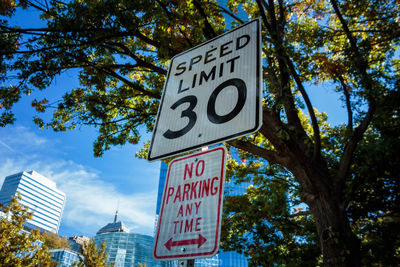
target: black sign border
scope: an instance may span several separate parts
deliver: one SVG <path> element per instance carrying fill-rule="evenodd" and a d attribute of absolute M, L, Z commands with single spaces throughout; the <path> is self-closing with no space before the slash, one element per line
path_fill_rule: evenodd
<path fill-rule="evenodd" d="M 261 57 L 257 56 L 256 63 L 257 67 L 256 80 L 257 78 L 256 85 L 257 90 L 256 95 L 256 124 L 254 128 L 221 138 L 220 138 L 196 145 L 179 150 L 178 150 L 154 157 L 151 157 L 151 154 L 158 125 L 159 119 L 159 111 L 157 115 L 155 128 L 154 128 L 150 145 L 147 160 L 152 161 L 159 160 L 177 155 L 197 149 L 202 147 L 217 144 L 226 141 L 234 139 L 257 131 L 261 127 L 260 118 L 260 114 L 259 110 L 261 101 L 260 100 L 260 94 L 262 82 L 260 82 L 261 68 Z M 256 23 L 257 29 L 257 55 L 262 55 L 261 54 L 261 38 L 260 34 L 261 21 L 259 17 L 246 23 L 230 31 L 224 33 L 216 37 L 198 45 L 179 54 L 175 56 L 171 59 L 170 66 L 172 66 L 173 61 L 178 57 L 200 47 L 205 45 L 235 31 L 252 23 Z M 166 86 L 170 76 L 171 68 L 169 67 L 168 71 L 167 78 L 160 103 L 159 110 L 160 111 L 163 104 L 165 93 Z"/>

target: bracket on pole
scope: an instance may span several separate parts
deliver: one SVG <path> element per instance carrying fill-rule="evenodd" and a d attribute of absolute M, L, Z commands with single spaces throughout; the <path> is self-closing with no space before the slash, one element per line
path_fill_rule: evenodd
<path fill-rule="evenodd" d="M 194 259 L 190 259 L 188 260 L 179 260 L 178 262 L 178 266 L 181 267 L 194 267 L 194 264 L 195 260 Z"/>

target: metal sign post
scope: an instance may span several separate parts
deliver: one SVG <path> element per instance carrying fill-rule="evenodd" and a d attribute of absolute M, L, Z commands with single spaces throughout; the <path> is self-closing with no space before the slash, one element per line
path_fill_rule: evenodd
<path fill-rule="evenodd" d="M 178 267 L 194 267 L 194 264 L 195 260 L 193 259 L 189 260 L 179 260 L 178 263 Z"/>
<path fill-rule="evenodd" d="M 261 100 L 262 96 L 261 53 L 261 32 L 260 19 L 256 19 L 211 40 L 201 44 L 172 58 L 169 68 L 167 77 L 149 150 L 148 161 L 165 158 L 202 147 L 237 138 L 257 131 L 261 125 Z"/>
<path fill-rule="evenodd" d="M 154 258 L 158 260 L 182 260 L 198 258 L 206 258 L 214 255 L 218 252 L 219 244 L 226 164 L 226 151 L 225 147 L 218 147 L 213 149 L 183 157 L 173 160 L 169 165 L 165 184 L 163 197 L 154 246 L 153 253 Z"/>

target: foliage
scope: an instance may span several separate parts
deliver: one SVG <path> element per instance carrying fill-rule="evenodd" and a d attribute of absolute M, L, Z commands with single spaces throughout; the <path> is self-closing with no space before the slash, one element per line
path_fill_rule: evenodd
<path fill-rule="evenodd" d="M 398 226 L 398 157 L 400 61 L 398 57 L 400 8 L 397 0 L 256 0 L 252 1 L 230 0 L 226 2 L 201 0 L 183 1 L 148 0 L 129 1 L 125 0 L 89 1 L 74 0 L 66 2 L 52 1 L 9 1 L 1 6 L 0 37 L 0 79 L 3 83 L 0 90 L 0 127 L 12 123 L 14 119 L 12 107 L 23 96 L 52 87 L 56 78 L 66 71 L 79 77 L 79 88 L 66 88 L 62 99 L 33 99 L 32 105 L 39 114 L 54 110 L 49 121 L 38 115 L 34 120 L 40 128 L 51 128 L 56 131 L 65 131 L 83 125 L 95 126 L 99 133 L 94 145 L 94 156 L 100 156 L 113 145 L 138 144 L 142 130 L 152 130 L 169 61 L 174 55 L 254 18 L 261 17 L 263 44 L 263 124 L 258 133 L 229 142 L 232 155 L 228 172 L 232 182 L 253 184 L 243 196 L 226 197 L 223 247 L 245 252 L 255 264 L 307 265 L 311 264 L 331 266 L 359 266 L 369 260 L 374 264 L 397 264 L 399 259 L 398 241 L 388 233 Z M 339 95 L 348 119 L 333 126 L 327 123 L 328 114 L 319 113 L 311 103 L 310 90 L 333 90 Z M 40 11 L 43 27 L 27 28 L 15 26 L 9 21 L 21 7 Z M 139 156 L 145 156 L 147 143 Z M 387 249 L 386 239 L 394 249 Z M 245 167 L 238 163 L 246 159 Z M 247 221 L 240 222 L 244 215 Z"/>
<path fill-rule="evenodd" d="M 82 257 L 79 258 L 79 263 L 78 261 L 77 266 L 82 267 L 106 267 L 107 265 L 107 260 L 106 245 L 103 241 L 100 248 L 97 247 L 93 239 L 89 240 L 91 241 L 85 243 L 81 246 L 81 250 L 80 252 L 82 256 Z"/>
<path fill-rule="evenodd" d="M 19 204 L 17 198 L 12 197 L 10 203 L 6 206 L 0 205 L 1 210 L 6 214 L 0 220 L 0 261 L 3 266 L 54 266 L 56 265 L 51 258 L 51 256 L 47 251 L 47 247 L 41 244 L 40 234 L 38 230 L 36 229 L 29 232 L 23 230 L 23 223 L 28 219 L 32 219 L 32 213 L 28 213 L 28 208 Z"/>
<path fill-rule="evenodd" d="M 67 241 L 66 237 L 61 237 L 58 235 L 54 233 L 50 232 L 45 232 L 41 234 L 41 240 L 42 240 L 44 245 L 49 248 L 51 249 L 68 248 L 70 249 L 70 246 L 68 240 Z"/>
<path fill-rule="evenodd" d="M 354 229 L 360 237 L 362 242 L 363 265 L 368 265 L 372 262 L 380 266 L 395 266 L 400 264 L 400 233 L 396 230 L 399 226 L 400 222 L 400 156 L 398 152 L 400 148 L 400 140 L 399 121 L 394 115 L 398 112 L 399 108 L 398 102 L 400 98 L 399 92 L 390 94 L 390 98 L 386 99 L 384 120 L 381 116 L 384 115 L 378 113 L 373 122 L 376 130 L 367 132 L 360 148 L 355 155 L 353 167 L 354 171 L 353 180 L 348 182 L 348 196 L 349 202 L 348 213 L 353 222 Z"/>
<path fill-rule="evenodd" d="M 269 166 L 257 160 L 250 160 L 246 157 L 246 162 L 235 167 L 235 175 L 230 177 L 230 183 L 233 187 L 249 185 L 245 194 L 232 194 L 229 190 L 224 200 L 224 215 L 222 227 L 222 249 L 239 251 L 248 257 L 250 266 L 269 266 L 272 262 L 280 266 L 317 266 L 320 255 L 320 250 L 314 222 L 309 212 L 300 205 L 299 192 L 299 187 L 287 171 L 277 166 Z M 235 161 L 232 157 L 229 163 L 235 165 Z"/>

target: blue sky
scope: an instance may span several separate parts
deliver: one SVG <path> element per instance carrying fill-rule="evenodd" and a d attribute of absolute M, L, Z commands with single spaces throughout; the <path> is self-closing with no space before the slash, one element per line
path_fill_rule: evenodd
<path fill-rule="evenodd" d="M 141 146 L 132 146 L 114 147 L 101 158 L 93 158 L 92 143 L 96 136 L 95 131 L 89 128 L 83 128 L 65 133 L 56 133 L 49 130 L 41 130 L 32 123 L 33 113 L 29 105 L 24 100 L 15 108 L 18 115 L 15 125 L 0 129 L 0 181 L 1 185 L 6 176 L 17 172 L 34 170 L 57 182 L 57 187 L 67 194 L 67 200 L 61 224 L 59 235 L 85 235 L 92 236 L 99 229 L 107 223 L 112 221 L 115 211 L 118 207 L 121 220 L 133 231 L 144 234 L 153 234 L 153 229 L 160 162 L 151 163 L 134 158 L 135 153 Z"/>
<path fill-rule="evenodd" d="M 77 71 L 70 71 L 65 73 L 54 82 L 49 89 L 41 92 L 34 92 L 29 96 L 24 96 L 14 109 L 17 119 L 14 125 L 0 128 L 0 185 L 5 177 L 17 172 L 34 170 L 56 182 L 58 188 L 66 193 L 67 200 L 59 232 L 61 236 L 82 235 L 93 236 L 100 228 L 113 220 L 116 209 L 119 209 L 119 217 L 131 231 L 139 233 L 153 235 L 154 222 L 160 163 L 156 162 L 151 163 L 135 158 L 135 152 L 141 148 L 141 144 L 136 146 L 128 145 L 121 147 L 114 147 L 101 158 L 94 158 L 93 153 L 93 142 L 97 136 L 94 128 L 84 127 L 64 133 L 57 133 L 50 130 L 41 130 L 32 122 L 36 111 L 30 106 L 33 99 L 41 99 L 45 97 L 51 102 L 56 101 L 66 91 L 78 86 Z M 13 23 L 28 27 L 42 27 L 37 13 L 28 10 L 16 14 Z M 150 134 L 144 134 L 144 141 L 150 138 Z"/>
<path fill-rule="evenodd" d="M 93 158 L 92 143 L 96 136 L 95 131 L 89 128 L 85 128 L 65 133 L 56 133 L 49 130 L 41 130 L 32 123 L 33 112 L 26 112 L 31 107 L 20 102 L 16 110 L 17 114 L 22 109 L 15 125 L 0 129 L 0 181 L 1 185 L 6 176 L 17 172 L 34 170 L 57 182 L 57 187 L 67 194 L 67 200 L 60 228 L 59 234 L 64 236 L 77 235 L 85 235 L 92 236 L 105 224 L 112 221 L 115 211 L 118 206 L 120 218 L 132 231 L 144 234 L 153 234 L 154 219 L 160 162 L 151 163 L 134 158 L 135 153 L 141 146 L 134 146 L 114 147 L 101 158 Z"/>
<path fill-rule="evenodd" d="M 121 147 L 114 147 L 101 158 L 94 158 L 92 148 L 93 142 L 96 137 L 96 129 L 85 127 L 64 133 L 57 133 L 50 130 L 40 130 L 32 121 L 35 114 L 30 102 L 35 98 L 39 100 L 45 97 L 51 102 L 57 100 L 66 90 L 74 88 L 78 85 L 76 72 L 67 72 L 57 79 L 50 89 L 24 97 L 14 108 L 18 119 L 14 125 L 0 128 L 0 185 L 5 177 L 17 172 L 34 170 L 51 179 L 57 183 L 57 187 L 66 193 L 67 199 L 59 233 L 61 236 L 84 235 L 91 237 L 103 226 L 112 221 L 115 211 L 118 207 L 120 218 L 132 232 L 153 235 L 160 162 L 151 163 L 135 158 L 135 153 L 142 147 L 142 143 L 136 146 L 128 145 Z M 332 88 L 325 88 L 321 86 L 315 86 L 309 91 L 312 102 L 320 112 L 325 112 L 330 115 L 329 121 L 335 124 L 346 119 L 346 114 L 336 94 L 332 92 Z M 19 24 L 35 27 L 35 22 L 38 14 L 27 11 L 18 15 L 14 20 Z M 143 142 L 150 139 L 150 134 L 144 134 Z"/>

